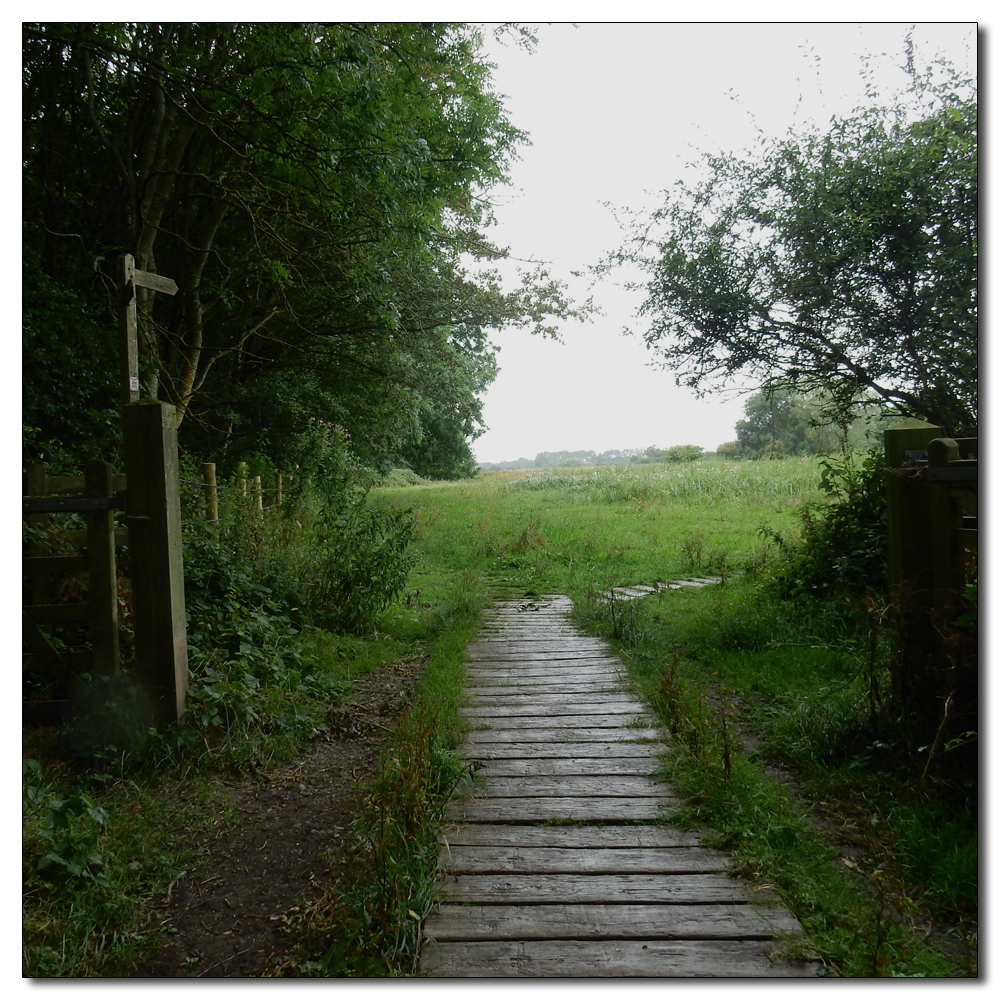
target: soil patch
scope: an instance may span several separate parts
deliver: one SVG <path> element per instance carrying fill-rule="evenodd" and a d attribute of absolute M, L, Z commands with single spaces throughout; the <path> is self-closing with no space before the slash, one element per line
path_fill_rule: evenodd
<path fill-rule="evenodd" d="M 181 832 L 206 851 L 204 864 L 188 874 L 166 894 L 153 902 L 146 922 L 158 950 L 131 974 L 133 978 L 248 978 L 265 976 L 280 960 L 290 943 L 281 931 L 290 908 L 315 900 L 333 883 L 334 862 L 352 848 L 351 830 L 358 811 L 358 790 L 374 772 L 380 748 L 410 700 L 413 687 L 423 672 L 427 657 L 410 657 L 358 681 L 350 697 L 328 712 L 327 729 L 303 756 L 273 771 L 238 779 L 237 806 L 240 818 L 235 829 L 218 839 Z"/>

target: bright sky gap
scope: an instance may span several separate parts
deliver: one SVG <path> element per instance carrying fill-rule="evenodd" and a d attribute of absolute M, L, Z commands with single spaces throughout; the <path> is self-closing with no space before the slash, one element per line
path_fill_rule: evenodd
<path fill-rule="evenodd" d="M 472 444 L 477 461 L 493 463 L 533 457 L 539 452 L 695 444 L 709 450 L 735 438 L 734 423 L 743 416 L 744 395 L 715 392 L 701 399 L 675 386 L 672 373 L 651 367 L 652 358 L 639 337 L 622 336 L 642 298 L 605 281 L 592 287 L 586 269 L 621 243 L 621 232 L 609 205 L 650 209 L 660 202 L 659 193 L 671 186 L 703 152 L 752 150 L 762 135 L 774 138 L 807 123 L 849 113 L 864 101 L 866 62 L 886 100 L 905 88 L 903 40 L 911 29 L 919 62 L 943 57 L 968 74 L 976 71 L 977 39 L 975 23 L 629 23 L 543 24 L 536 53 L 529 55 L 513 45 L 499 46 L 485 33 L 497 91 L 505 95 L 512 123 L 530 133 L 532 143 L 513 166 L 511 187 L 494 193 L 499 224 L 491 235 L 517 258 L 550 262 L 552 275 L 567 283 L 578 300 L 592 295 L 605 314 L 589 324 L 566 323 L 562 345 L 512 330 L 496 336 L 501 374 L 485 396 L 486 433 Z"/>

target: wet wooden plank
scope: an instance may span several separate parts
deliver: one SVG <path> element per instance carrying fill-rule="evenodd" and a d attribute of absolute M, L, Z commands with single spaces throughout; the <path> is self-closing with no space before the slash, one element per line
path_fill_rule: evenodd
<path fill-rule="evenodd" d="M 503 690 L 510 687 L 525 688 L 533 688 L 540 694 L 563 692 L 571 684 L 579 688 L 574 693 L 583 693 L 587 688 L 594 692 L 603 693 L 623 690 L 622 677 L 610 671 L 585 669 L 573 672 L 571 682 L 551 671 L 530 672 L 515 669 L 509 670 L 485 672 L 475 671 L 467 674 L 467 682 L 470 687 L 490 687 Z"/>
<path fill-rule="evenodd" d="M 471 693 L 466 689 L 466 707 L 487 706 L 525 706 L 549 708 L 563 706 L 580 709 L 596 705 L 635 705 L 644 707 L 644 703 L 634 696 L 625 691 L 582 691 L 574 693 L 567 693 L 561 690 L 549 692 L 526 689 L 520 692 L 509 693 L 502 689 L 491 688 L 480 693 Z"/>
<path fill-rule="evenodd" d="M 743 978 L 816 976 L 816 964 L 780 965 L 769 962 L 767 943 L 746 941 L 513 941 L 496 942 L 428 942 L 421 960 L 420 975 L 440 977 L 646 977 L 669 978 L 706 977 Z"/>
<path fill-rule="evenodd" d="M 514 823 L 571 821 L 595 823 L 633 821 L 657 821 L 662 817 L 664 809 L 676 805 L 676 800 L 667 797 L 651 796 L 640 798 L 603 798 L 590 800 L 573 797 L 545 796 L 546 797 L 487 798 L 454 801 L 447 806 L 446 817 L 453 821 L 496 822 L 509 822 Z"/>
<path fill-rule="evenodd" d="M 616 675 L 623 672 L 623 667 L 620 661 L 601 655 L 590 654 L 560 658 L 556 660 L 544 653 L 536 654 L 525 652 L 517 654 L 498 651 L 487 657 L 467 660 L 466 667 L 468 672 L 488 672 L 519 671 L 531 673 L 552 673 L 572 681 L 572 674 L 583 669 L 593 674 L 602 669 L 608 673 Z"/>
<path fill-rule="evenodd" d="M 632 758 L 647 756 L 651 760 L 657 760 L 663 748 L 654 742 L 623 742 L 603 741 L 570 743 L 552 740 L 548 741 L 514 743 L 510 742 L 484 742 L 466 745 L 465 756 L 471 761 L 516 758 L 528 760 L 542 758 L 582 759 L 592 757 L 627 757 Z"/>
<path fill-rule="evenodd" d="M 652 797 L 676 798 L 667 785 L 644 775 L 582 775 L 578 774 L 552 775 L 497 776 L 487 767 L 476 776 L 485 776 L 485 780 L 475 781 L 471 784 L 468 794 L 470 798 L 508 798 L 554 796 L 583 796 L 593 798 Z"/>
<path fill-rule="evenodd" d="M 603 644 L 596 642 L 583 644 L 567 640 L 563 642 L 515 642 L 499 639 L 471 644 L 466 648 L 466 657 L 471 661 L 502 659 L 511 659 L 561 662 L 574 659 L 592 659 L 607 658 L 611 655 Z"/>
<path fill-rule="evenodd" d="M 445 847 L 456 845 L 508 845 L 516 847 L 584 847 L 627 848 L 700 846 L 700 838 L 698 833 L 661 825 L 631 824 L 592 826 L 582 825 L 516 826 L 501 824 L 477 823 L 443 828 L 442 837 Z"/>
<path fill-rule="evenodd" d="M 647 728 L 618 727 L 614 728 L 605 727 L 577 728 L 555 726 L 550 728 L 473 730 L 468 734 L 467 741 L 473 747 L 483 744 L 527 742 L 634 742 L 642 740 L 658 740 L 660 736 L 658 730 Z"/>
<path fill-rule="evenodd" d="M 456 874 L 539 873 L 556 874 L 688 874 L 726 871 L 728 867 L 727 857 L 714 849 L 700 847 L 662 848 L 565 848 L 498 845 L 494 846 L 451 846 L 447 854 L 449 873 Z"/>
<path fill-rule="evenodd" d="M 513 714 L 505 714 L 498 717 L 479 714 L 466 714 L 465 719 L 478 731 L 487 728 L 493 729 L 502 727 L 506 730 L 520 732 L 525 730 L 542 729 L 550 729 L 554 726 L 571 730 L 604 728 L 621 730 L 627 735 L 632 728 L 650 729 L 653 721 L 648 715 L 643 716 L 639 707 L 635 706 L 623 713 L 597 715 L 552 713 L 543 715 Z M 643 725 L 633 725 L 633 720 L 640 721 Z"/>
<path fill-rule="evenodd" d="M 566 690 L 566 684 L 589 684 L 596 687 L 609 687 L 621 689 L 624 683 L 624 674 L 619 670 L 613 670 L 586 665 L 578 669 L 562 673 L 545 666 L 535 670 L 527 670 L 522 667 L 494 665 L 490 670 L 470 670 L 465 674 L 469 684 L 502 687 L 518 684 L 547 687 L 554 691 Z"/>
<path fill-rule="evenodd" d="M 597 718 L 635 718 L 642 715 L 649 719 L 645 706 L 630 699 L 613 702 L 593 702 L 570 704 L 557 702 L 536 704 L 526 699 L 513 704 L 481 704 L 459 707 L 459 714 L 471 722 L 477 720 L 552 719 L 556 718 L 577 719 L 586 718 L 590 720 Z"/>
<path fill-rule="evenodd" d="M 719 873 L 663 875 L 624 874 L 614 875 L 545 874 L 520 873 L 453 875 L 449 873 L 438 884 L 443 897 L 450 902 L 499 903 L 599 903 L 604 904 L 617 903 L 732 904 L 750 901 L 745 889 L 733 879 Z"/>
<path fill-rule="evenodd" d="M 524 679 L 509 680 L 502 683 L 469 683 L 464 688 L 464 693 L 470 700 L 493 697 L 502 698 L 529 697 L 565 697 L 570 698 L 588 694 L 604 696 L 623 695 L 628 697 L 628 692 L 623 690 L 617 678 L 609 677 L 595 684 L 593 681 L 579 682 L 567 682 L 557 685 L 536 684 Z"/>
<path fill-rule="evenodd" d="M 553 940 L 620 939 L 665 940 L 691 938 L 712 941 L 731 939 L 766 940 L 777 934 L 802 933 L 801 924 L 783 907 L 755 906 L 751 904 L 630 904 L 608 905 L 600 904 L 472 905 L 443 904 L 439 911 L 428 917 L 425 926 L 428 935 L 437 941 L 470 941 L 506 938 L 518 940 L 543 939 Z"/>
<path fill-rule="evenodd" d="M 500 759 L 477 762 L 482 769 L 476 773 L 489 781 L 499 776 L 508 776 L 605 775 L 614 780 L 619 776 L 632 775 L 654 776 L 659 763 L 655 756 L 641 757 L 600 757 L 584 758 Z"/>

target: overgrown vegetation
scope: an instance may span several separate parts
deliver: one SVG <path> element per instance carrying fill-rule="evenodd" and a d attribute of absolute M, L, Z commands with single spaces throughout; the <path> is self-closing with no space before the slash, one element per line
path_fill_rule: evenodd
<path fill-rule="evenodd" d="M 424 584 L 424 599 L 412 607 L 403 597 L 413 564 L 412 541 L 418 524 L 411 509 L 372 504 L 342 430 L 317 426 L 310 459 L 286 490 L 281 508 L 258 509 L 254 493 L 241 491 L 235 480 L 221 485 L 219 523 L 205 523 L 202 490 L 195 469 L 185 469 L 185 572 L 190 670 L 187 713 L 180 726 L 152 728 L 143 696 L 128 676 L 85 678 L 73 695 L 74 715 L 57 728 L 28 729 L 25 747 L 25 974 L 32 976 L 112 975 L 125 970 L 144 944 L 136 922 L 146 899 L 169 888 L 189 866 L 191 852 L 165 831 L 176 828 L 183 810 L 185 825 L 203 821 L 225 829 L 226 796 L 212 776 L 264 771 L 326 729 L 326 711 L 348 696 L 356 679 L 436 642 L 439 647 L 425 680 L 429 693 L 422 731 L 430 764 L 416 775 L 386 767 L 381 780 L 383 806 L 392 799 L 388 791 L 404 772 L 414 795 L 438 781 L 437 767 L 457 738 L 458 681 L 450 676 L 460 664 L 464 638 L 484 598 L 474 578 L 442 578 Z M 183 781 L 185 794 L 173 805 L 161 799 L 172 794 Z M 434 837 L 427 819 L 421 815 L 414 822 Z M 390 843 L 389 827 L 380 834 L 381 851 Z M 421 891 L 427 892 L 432 873 L 425 873 Z"/>

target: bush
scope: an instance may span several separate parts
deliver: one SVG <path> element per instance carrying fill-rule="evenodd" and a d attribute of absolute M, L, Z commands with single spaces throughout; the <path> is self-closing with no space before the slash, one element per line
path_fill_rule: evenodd
<path fill-rule="evenodd" d="M 662 454 L 665 461 L 673 462 L 694 461 L 700 458 L 704 450 L 702 447 L 693 445 L 677 445 L 669 448 Z"/>
<path fill-rule="evenodd" d="M 802 537 L 779 579 L 783 589 L 790 593 L 851 599 L 873 593 L 882 596 L 887 592 L 887 541 L 884 457 L 880 451 L 874 449 L 859 463 L 853 454 L 846 454 L 839 459 L 828 458 L 820 460 L 821 472 L 819 487 L 829 500 L 805 504 L 801 511 Z"/>

